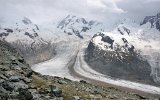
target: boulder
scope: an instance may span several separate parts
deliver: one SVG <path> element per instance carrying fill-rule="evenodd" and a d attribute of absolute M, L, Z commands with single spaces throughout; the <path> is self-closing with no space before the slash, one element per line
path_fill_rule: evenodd
<path fill-rule="evenodd" d="M 20 81 L 20 77 L 18 76 L 11 76 L 9 79 L 10 82 L 19 82 Z"/>
<path fill-rule="evenodd" d="M 86 81 L 82 80 L 79 81 L 82 83 L 88 83 Z"/>
<path fill-rule="evenodd" d="M 80 100 L 80 97 L 78 96 L 74 96 L 73 95 L 72 100 Z"/>
<path fill-rule="evenodd" d="M 102 100 L 98 97 L 93 95 L 90 95 L 90 99 L 93 100 Z"/>
<path fill-rule="evenodd" d="M 14 89 L 14 85 L 13 87 L 10 82 L 5 81 L 5 82 L 2 83 L 2 87 L 7 90 L 12 91 Z"/>
<path fill-rule="evenodd" d="M 57 83 L 62 84 L 67 84 L 67 82 L 63 80 L 58 80 Z"/>
<path fill-rule="evenodd" d="M 33 100 L 33 95 L 27 90 L 29 89 L 23 89 L 21 88 L 17 91 L 19 91 L 18 99 L 21 100 Z"/>
<path fill-rule="evenodd" d="M 60 87 L 50 85 L 51 87 L 51 93 L 53 93 L 53 95 L 57 97 L 61 97 L 62 93 L 62 89 L 58 88 Z"/>

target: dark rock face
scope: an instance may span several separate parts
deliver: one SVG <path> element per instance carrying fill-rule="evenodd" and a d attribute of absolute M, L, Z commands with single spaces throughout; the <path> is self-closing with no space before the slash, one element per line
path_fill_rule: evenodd
<path fill-rule="evenodd" d="M 123 26 L 121 30 L 120 28 L 117 29 L 120 34 L 122 35 L 126 34 L 123 32 L 126 32 L 129 36 L 131 32 L 128 28 L 127 28 Z M 122 30 L 123 30 L 123 31 L 122 32 Z"/>
<path fill-rule="evenodd" d="M 7 31 L 5 32 L 12 33 L 13 33 L 13 30 L 8 28 L 3 29 Z"/>
<path fill-rule="evenodd" d="M 141 24 L 141 25 L 145 24 L 149 22 L 151 24 L 151 28 L 155 28 L 160 31 L 160 13 L 156 14 L 158 15 L 152 16 L 146 16 Z"/>
<path fill-rule="evenodd" d="M 24 18 L 22 21 L 23 23 L 27 25 L 27 24 L 31 24 L 33 22 L 31 20 L 25 17 Z"/>
<path fill-rule="evenodd" d="M 113 40 L 108 36 L 103 36 L 102 39 L 102 41 L 106 42 L 110 44 L 110 48 L 113 49 L 113 44 L 114 40 Z"/>
<path fill-rule="evenodd" d="M 9 28 L 4 28 L 4 30 L 5 32 L 0 33 L 0 38 L 5 37 L 6 37 L 11 33 L 13 33 L 13 30 Z"/>
<path fill-rule="evenodd" d="M 56 86 L 51 86 L 51 90 L 54 96 L 59 97 L 61 97 L 62 93 L 62 89 L 61 89 Z"/>
<path fill-rule="evenodd" d="M 56 45 L 49 42 L 34 42 L 31 44 L 27 44 L 23 43 L 20 41 L 16 41 L 10 44 L 13 45 L 16 49 L 24 58 L 27 62 L 27 63 L 32 64 L 33 64 L 47 60 L 53 57 L 53 55 L 54 57 L 56 53 L 55 49 L 56 47 L 54 46 Z M 20 62 L 23 62 L 23 60 L 20 60 Z"/>
<path fill-rule="evenodd" d="M 19 92 L 18 99 L 21 100 L 33 100 L 33 95 L 30 93 L 32 92 L 30 92 L 26 89 L 21 89 L 20 87 Z"/>
<path fill-rule="evenodd" d="M 151 69 L 151 68 L 148 62 L 142 59 L 138 53 L 134 50 L 134 46 L 130 47 L 132 48 L 128 48 L 128 51 L 132 51 L 127 53 L 119 51 L 118 52 L 118 48 L 116 51 L 107 51 L 100 49 L 96 46 L 95 47 L 94 43 L 90 42 L 86 51 L 85 59 L 88 64 L 95 70 L 103 74 L 108 75 L 114 78 L 118 78 L 125 79 L 129 80 L 134 81 L 151 84 L 155 84 L 154 83 L 151 76 L 150 77 Z M 124 42 L 128 42 L 126 41 L 128 40 L 124 39 L 123 38 Z"/>
<path fill-rule="evenodd" d="M 33 39 L 34 37 L 34 36 L 27 32 L 25 32 L 25 36 L 26 35 Z"/>
<path fill-rule="evenodd" d="M 9 33 L 2 32 L 1 34 L 0 32 L 0 34 L 1 39 L 4 35 L 5 37 L 9 35 Z"/>

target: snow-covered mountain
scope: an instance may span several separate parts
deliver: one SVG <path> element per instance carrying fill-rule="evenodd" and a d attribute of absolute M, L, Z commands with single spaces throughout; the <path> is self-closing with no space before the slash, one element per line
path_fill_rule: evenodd
<path fill-rule="evenodd" d="M 79 37 L 79 38 L 83 38 L 83 33 L 86 33 L 87 31 L 88 34 L 92 32 L 104 31 L 104 27 L 103 24 L 97 21 L 85 19 L 86 18 L 82 18 L 75 16 L 69 15 L 61 21 L 60 22 L 57 27 L 59 30 L 69 35 L 75 35 Z"/>
<path fill-rule="evenodd" d="M 147 23 L 141 26 L 135 23 L 131 23 L 131 20 L 127 20 L 121 24 L 114 30 L 110 32 L 101 32 L 94 35 L 91 40 L 86 51 L 85 59 L 92 68 L 101 73 L 112 76 L 118 78 L 126 79 L 134 81 L 140 81 L 146 83 L 152 84 L 160 82 L 160 59 L 159 61 L 160 55 L 160 46 L 159 48 L 160 40 L 160 33 L 157 29 L 151 28 L 149 23 Z"/>
<path fill-rule="evenodd" d="M 92 33 L 98 32 L 102 28 L 102 24 L 95 21 L 87 21 L 83 18 L 79 18 L 75 16 L 69 16 L 59 23 L 56 24 L 52 24 L 52 22 L 42 25 L 38 25 L 34 23 L 28 18 L 25 17 L 9 18 L 0 19 L 0 39 L 6 41 L 10 43 L 21 52 L 22 55 L 27 59 L 29 63 L 38 63 L 36 62 L 47 60 L 51 58 L 55 55 L 56 51 L 57 52 L 62 50 L 59 50 L 60 44 L 65 43 L 63 44 L 70 43 L 72 42 L 70 41 L 76 41 L 80 39 L 81 38 L 88 38 L 92 34 L 88 33 L 92 31 Z"/>
<path fill-rule="evenodd" d="M 16 19 L 11 21 L 12 20 L 4 20 L 4 23 L 0 23 L 0 39 L 8 42 L 14 46 L 28 61 L 30 63 L 36 63 L 36 62 L 45 60 L 49 58 L 55 54 L 54 46 L 50 41 L 46 41 L 43 37 L 42 35 L 43 31 L 37 26 L 39 25 L 33 24 L 31 20 L 25 17 L 23 18 Z"/>
<path fill-rule="evenodd" d="M 160 65 L 159 61 L 160 57 L 160 46 L 159 48 L 160 40 L 160 32 L 155 28 L 150 28 L 150 23 L 146 23 L 140 26 L 133 21 L 127 19 L 112 31 L 110 32 L 103 32 L 105 28 L 104 28 L 103 24 L 92 20 L 88 20 L 84 18 L 80 18 L 75 16 L 68 15 L 68 16 L 57 24 L 51 25 L 38 25 L 33 23 L 30 19 L 26 18 L 18 18 L 12 21 L 8 20 L 0 21 L 0 39 L 11 43 L 14 47 L 18 49 L 21 54 L 32 63 L 38 63 L 36 62 L 47 60 L 51 58 L 57 54 L 55 53 L 65 53 L 65 50 L 70 50 L 69 45 L 73 47 L 79 44 L 79 40 L 84 42 L 88 40 L 89 36 L 87 38 L 84 36 L 90 35 L 90 36 L 94 33 L 96 33 L 91 40 L 87 49 L 86 56 L 86 60 L 91 67 L 96 70 L 104 74 L 109 74 L 110 76 L 114 76 L 120 78 L 124 78 L 130 79 L 136 81 L 142 81 L 148 83 L 152 83 L 152 77 L 155 82 L 160 82 Z M 85 38 L 85 39 L 81 39 L 79 38 Z"/>
<path fill-rule="evenodd" d="M 156 14 L 158 15 L 152 16 L 146 16 L 141 24 L 142 25 L 147 24 L 145 23 L 150 23 L 150 27 L 153 28 L 155 28 L 160 31 L 160 13 Z"/>
<path fill-rule="evenodd" d="M 59 48 L 59 43 L 64 43 L 68 41 L 70 43 L 71 41 L 78 40 L 81 38 L 85 37 L 85 31 L 89 35 L 89 31 L 94 31 L 93 33 L 97 32 L 102 28 L 102 24 L 95 21 L 85 21 L 87 20 L 83 18 L 79 18 L 75 16 L 70 16 L 70 15 L 60 22 L 61 23 L 54 24 L 50 24 L 50 23 L 42 25 L 38 25 L 34 23 L 28 18 L 24 17 L 8 18 L 0 19 L 0 39 L 6 41 L 10 43 L 21 52 L 24 57 L 29 60 L 28 62 L 30 63 L 42 61 L 49 59 L 55 55 L 56 51 L 55 52 L 56 48 Z M 60 51 L 60 50 L 56 50 L 58 51 Z"/>
<path fill-rule="evenodd" d="M 23 40 L 25 43 L 35 41 L 39 41 L 43 42 L 42 41 L 38 35 L 39 31 L 40 33 L 38 26 L 36 24 L 32 24 L 31 20 L 27 19 L 29 18 L 25 18 L 20 21 L 16 21 L 13 23 L 1 24 L 0 33 L 1 39 L 5 39 L 6 41 L 10 42 L 18 40 Z"/>

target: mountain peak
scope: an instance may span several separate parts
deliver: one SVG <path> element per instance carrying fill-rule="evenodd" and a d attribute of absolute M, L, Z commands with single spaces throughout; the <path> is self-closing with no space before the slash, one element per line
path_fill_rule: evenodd
<path fill-rule="evenodd" d="M 145 23 L 150 23 L 151 27 L 151 28 L 155 28 L 160 31 L 160 13 L 156 14 L 158 15 L 152 16 L 146 16 L 141 24 L 142 25 L 147 24 Z"/>
<path fill-rule="evenodd" d="M 29 18 L 25 17 L 24 17 L 22 21 L 25 25 L 30 24 L 32 24 L 32 22 Z"/>
<path fill-rule="evenodd" d="M 88 19 L 82 17 L 78 17 L 74 15 L 69 15 L 61 21 L 58 25 L 57 28 L 63 31 L 63 32 L 68 34 L 69 35 L 73 35 L 73 34 L 79 37 L 79 38 L 83 38 L 83 37 L 81 33 L 88 32 L 88 31 L 94 29 L 92 28 L 97 28 L 94 30 L 97 32 L 103 30 L 104 30 L 103 27 L 102 23 L 92 20 L 88 20 Z M 98 26 L 99 29 L 97 29 Z"/>

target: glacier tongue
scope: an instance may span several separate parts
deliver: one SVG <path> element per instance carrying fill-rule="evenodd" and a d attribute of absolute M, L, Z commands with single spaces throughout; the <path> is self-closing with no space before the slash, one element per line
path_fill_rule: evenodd
<path fill-rule="evenodd" d="M 67 65 L 74 56 L 76 56 L 79 49 L 79 45 L 80 45 L 79 41 L 74 40 L 70 41 L 62 41 L 57 44 L 60 47 L 56 48 L 57 53 L 55 57 L 52 59 L 48 61 L 37 64 L 32 67 L 33 70 L 40 73 L 44 75 L 49 75 L 54 76 L 65 77 L 69 78 L 73 80 L 77 80 L 76 77 L 75 79 L 73 75 L 72 77 L 69 73 L 68 67 L 66 67 Z"/>

